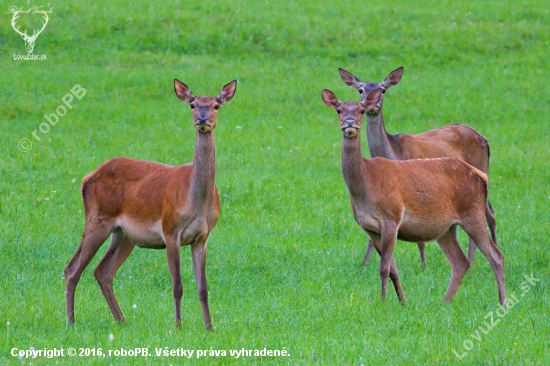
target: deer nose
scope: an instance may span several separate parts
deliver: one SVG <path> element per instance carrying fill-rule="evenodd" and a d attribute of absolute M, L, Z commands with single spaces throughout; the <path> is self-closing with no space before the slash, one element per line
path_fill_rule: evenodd
<path fill-rule="evenodd" d="M 207 121 L 208 123 L 209 118 L 207 117 L 198 117 L 198 119 L 197 120 L 200 125 L 204 125 Z"/>
<path fill-rule="evenodd" d="M 352 127 L 356 125 L 355 120 L 351 119 L 348 119 L 344 121 L 344 123 L 346 126 L 347 127 Z"/>

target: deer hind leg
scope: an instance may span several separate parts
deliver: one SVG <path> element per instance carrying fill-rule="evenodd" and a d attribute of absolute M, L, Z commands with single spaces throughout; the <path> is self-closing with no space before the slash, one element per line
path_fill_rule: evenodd
<path fill-rule="evenodd" d="M 198 242 L 191 247 L 193 265 L 194 273 L 197 285 L 198 294 L 203 314 L 205 326 L 207 330 L 212 330 L 212 324 L 208 304 L 208 295 L 206 277 L 205 272 L 206 252 L 208 236 L 205 239 Z"/>
<path fill-rule="evenodd" d="M 483 220 L 480 219 L 476 221 L 472 220 L 468 222 L 463 223 L 462 227 L 473 240 L 479 249 L 487 259 L 495 275 L 498 288 L 500 303 L 504 304 L 506 300 L 504 268 L 504 256 L 489 236 L 488 234 Z"/>
<path fill-rule="evenodd" d="M 493 207 L 492 206 L 488 200 L 487 202 L 486 213 L 486 217 L 487 221 L 491 234 L 491 238 L 493 241 L 496 246 L 498 244 L 496 234 L 496 221 Z"/>
<path fill-rule="evenodd" d="M 493 207 L 488 200 L 486 205 L 485 215 L 487 222 L 491 234 L 491 238 L 495 245 L 497 244 L 496 229 L 496 221 Z M 469 242 L 469 248 L 468 257 L 471 263 L 473 264 L 476 248 L 476 244 L 470 237 Z"/>
<path fill-rule="evenodd" d="M 133 250 L 134 246 L 119 228 L 112 234 L 110 246 L 102 260 L 96 268 L 94 272 L 95 277 L 116 321 L 124 322 L 125 320 L 114 294 L 112 285 L 114 276 L 122 264 L 128 257 Z"/>
<path fill-rule="evenodd" d="M 477 247 L 474 241 L 471 237 L 469 237 L 468 244 L 468 259 L 470 263 L 470 266 L 473 267 L 473 264 L 475 259 L 475 255 Z"/>
<path fill-rule="evenodd" d="M 362 267 L 366 267 L 369 261 L 371 255 L 374 249 L 374 245 L 373 244 L 372 239 L 370 239 L 368 245 L 365 255 L 363 260 Z"/>
<path fill-rule="evenodd" d="M 392 280 L 397 295 L 401 303 L 406 304 L 406 299 L 402 288 L 396 263 L 392 255 L 396 237 L 397 231 L 394 232 L 393 245 L 390 243 L 390 247 L 384 248 L 382 241 L 384 238 L 377 239 L 373 237 L 372 241 L 375 248 L 380 255 L 381 256 L 380 271 L 382 286 L 381 296 L 384 301 L 385 299 L 387 288 L 388 277 Z M 391 232 L 389 238 L 386 234 L 386 242 L 390 242 L 391 242 Z"/>
<path fill-rule="evenodd" d="M 497 222 L 495 218 L 495 211 L 491 205 L 491 201 L 487 200 L 487 207 L 485 207 L 485 219 L 487 220 L 487 224 L 491 233 L 491 238 L 496 246 L 497 242 Z M 474 258 L 476 253 L 476 245 L 474 241 L 470 238 L 469 242 L 468 251 L 468 258 L 471 264 L 475 263 L 474 262 Z"/>
<path fill-rule="evenodd" d="M 99 219 L 88 219 L 86 223 L 82 237 L 81 243 L 76 252 L 64 270 L 66 283 L 66 319 L 68 324 L 74 324 L 74 296 L 76 287 L 84 270 L 113 230 L 114 223 Z"/>
<path fill-rule="evenodd" d="M 417 243 L 421 259 L 422 272 L 423 271 L 424 271 L 426 266 L 425 257 L 425 251 L 426 243 L 424 242 Z"/>
<path fill-rule="evenodd" d="M 449 262 L 451 267 L 451 277 L 447 291 L 444 300 L 448 302 L 452 301 L 461 283 L 464 276 L 470 265 L 470 262 L 461 249 L 456 236 L 456 227 L 454 224 L 446 233 L 437 240 L 439 245 Z"/>

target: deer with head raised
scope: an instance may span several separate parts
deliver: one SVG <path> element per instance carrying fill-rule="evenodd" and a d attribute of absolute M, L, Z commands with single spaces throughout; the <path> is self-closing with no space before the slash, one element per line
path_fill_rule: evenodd
<path fill-rule="evenodd" d="M 342 152 L 342 173 L 349 192 L 354 219 L 368 235 L 381 258 L 380 271 L 382 286 L 381 295 L 384 300 L 387 290 L 388 277 L 392 280 L 399 299 L 404 303 L 405 299 L 393 255 L 396 239 L 412 242 L 422 242 L 436 240 L 451 265 L 451 278 L 445 297 L 446 302 L 452 300 L 470 264 L 460 247 L 456 237 L 456 225 L 461 226 L 488 260 L 495 275 L 501 304 L 506 301 L 504 281 L 504 257 L 487 232 L 485 224 L 485 213 L 488 202 L 488 179 L 483 172 L 457 158 L 424 159 L 400 161 L 377 157 L 370 159 L 363 159 L 360 138 L 360 131 L 364 114 L 376 113 L 383 94 L 381 89 L 372 90 L 362 102 L 341 102 L 332 91 L 324 89 L 321 94 L 324 103 L 337 111 L 343 139 Z"/>
<path fill-rule="evenodd" d="M 387 133 L 382 113 L 382 105 L 386 90 L 396 85 L 400 82 L 403 72 L 402 66 L 389 74 L 383 82 L 363 82 L 347 71 L 340 68 L 339 72 L 345 84 L 358 90 L 363 101 L 372 90 L 380 89 L 382 93 L 379 103 L 367 114 L 367 136 L 368 146 L 371 157 L 382 157 L 394 160 L 403 160 L 427 158 L 454 157 L 464 161 L 487 174 L 489 169 L 489 157 L 490 153 L 488 141 L 480 134 L 470 127 L 462 124 L 454 124 L 418 134 L 402 134 L 392 135 Z M 496 231 L 496 222 L 493 209 L 489 201 L 485 213 L 493 242 L 497 244 Z M 470 238 L 468 257 L 471 263 L 474 261 L 476 246 Z M 425 242 L 418 243 L 423 269 L 425 268 Z M 373 249 L 372 241 L 370 241 L 364 258 L 363 265 L 367 264 Z"/>
<path fill-rule="evenodd" d="M 27 29 L 23 32 L 19 31 L 19 26 L 16 26 L 16 21 L 19 17 L 19 13 L 15 12 L 12 18 L 11 24 L 13 28 L 22 38 L 25 42 L 25 46 L 27 53 L 32 53 L 34 48 L 36 39 L 45 28 L 49 20 L 49 18 L 46 12 L 42 12 L 44 19 L 41 30 L 34 30 L 32 35 L 30 36 L 27 35 Z"/>
<path fill-rule="evenodd" d="M 166 249 L 168 265 L 172 281 L 176 323 L 179 328 L 181 324 L 181 300 L 183 291 L 180 270 L 180 246 L 190 245 L 194 272 L 206 328 L 211 330 L 212 324 L 209 310 L 205 266 L 207 241 L 219 217 L 220 201 L 215 182 L 216 167 L 215 160 L 214 129 L 217 123 L 218 109 L 233 98 L 237 83 L 236 79 L 224 86 L 217 97 L 196 97 L 184 83 L 174 78 L 175 92 L 180 99 L 190 105 L 196 132 L 196 142 L 193 163 L 175 166 L 120 157 L 109 160 L 83 179 L 82 190 L 86 221 L 81 243 L 73 257 L 65 268 L 66 288 L 66 317 L 69 324 L 74 323 L 74 293 L 82 273 L 106 239 L 111 235 L 110 246 L 94 272 L 95 277 L 115 319 L 123 323 L 124 317 L 114 295 L 112 283 L 116 272 L 132 251 L 136 245 L 143 248 Z"/>

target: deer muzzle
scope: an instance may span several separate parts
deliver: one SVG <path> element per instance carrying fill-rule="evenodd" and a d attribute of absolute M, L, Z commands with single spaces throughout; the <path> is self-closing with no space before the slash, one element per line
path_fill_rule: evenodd
<path fill-rule="evenodd" d="M 341 123 L 341 130 L 345 137 L 349 138 L 354 137 L 359 133 L 360 129 L 360 125 L 356 123 L 356 121 L 352 119 L 348 119 Z"/>
<path fill-rule="evenodd" d="M 209 118 L 198 118 L 196 121 L 195 125 L 198 131 L 199 130 L 201 132 L 208 132 L 212 130 L 213 128 L 213 124 L 211 123 L 210 122 Z"/>

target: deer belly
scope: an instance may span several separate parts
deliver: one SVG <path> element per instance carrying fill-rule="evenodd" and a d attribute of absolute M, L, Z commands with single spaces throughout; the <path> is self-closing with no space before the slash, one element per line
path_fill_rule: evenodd
<path fill-rule="evenodd" d="M 166 244 L 162 233 L 162 229 L 160 221 L 153 223 L 142 223 L 123 217 L 117 221 L 117 225 L 122 229 L 124 233 L 132 243 L 141 247 L 155 249 L 162 249 L 166 247 Z"/>
<path fill-rule="evenodd" d="M 413 217 L 408 217 L 405 215 L 398 230 L 398 239 L 410 242 L 424 242 L 438 239 L 440 237 L 447 232 L 452 224 L 449 220 L 424 220 Z"/>

